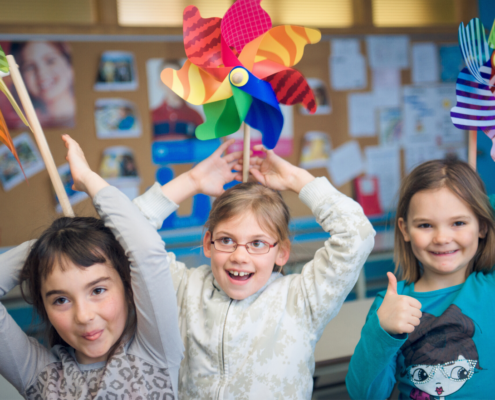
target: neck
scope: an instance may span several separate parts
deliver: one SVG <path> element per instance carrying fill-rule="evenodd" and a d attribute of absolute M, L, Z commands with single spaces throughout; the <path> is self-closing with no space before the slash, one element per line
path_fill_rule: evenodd
<path fill-rule="evenodd" d="M 467 271 L 464 269 L 448 274 L 437 274 L 426 269 L 421 277 L 415 284 L 414 290 L 417 292 L 425 292 L 438 290 L 458 285 L 464 283 L 466 279 L 465 272 Z"/>

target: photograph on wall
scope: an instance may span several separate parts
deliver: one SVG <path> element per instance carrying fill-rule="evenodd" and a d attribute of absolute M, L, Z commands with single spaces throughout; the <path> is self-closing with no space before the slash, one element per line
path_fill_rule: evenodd
<path fill-rule="evenodd" d="M 331 147 L 329 135 L 327 133 L 318 131 L 309 131 L 304 135 L 299 166 L 302 168 L 307 169 L 327 167 L 330 155 Z"/>
<path fill-rule="evenodd" d="M 97 91 L 130 91 L 138 89 L 138 80 L 135 63 L 134 54 L 130 52 L 116 51 L 106 51 L 101 55 L 98 68 L 98 72 L 94 89 Z"/>
<path fill-rule="evenodd" d="M 186 59 L 168 59 L 154 58 L 148 60 L 146 65 L 147 74 L 149 105 L 151 114 L 153 134 L 153 140 L 157 141 L 176 140 L 181 140 L 195 138 L 195 131 L 196 127 L 204 122 L 204 115 L 202 106 L 196 106 L 188 103 L 176 94 L 163 83 L 160 77 L 161 72 L 166 68 L 171 68 L 177 70 L 181 68 Z"/>
<path fill-rule="evenodd" d="M 40 122 L 42 128 L 66 128 L 75 126 L 76 103 L 74 93 L 74 74 L 72 64 L 71 48 L 67 43 L 50 41 L 28 41 L 26 42 L 0 42 L 5 54 L 14 56 Z M 7 124 L 10 129 L 25 128 L 24 124 L 14 110 L 5 96 L 0 96 L 0 108 L 4 115 Z M 10 76 L 3 78 L 18 104 L 21 104 Z"/>
<path fill-rule="evenodd" d="M 13 138 L 13 143 L 15 147 L 27 179 L 28 178 L 45 169 L 44 163 L 36 145 L 31 137 L 29 133 L 23 133 Z M 14 156 L 6 146 L 2 145 L 0 148 L 0 181 L 5 191 L 8 191 L 25 181 L 24 175 Z"/>
<path fill-rule="evenodd" d="M 321 115 L 330 114 L 332 110 L 330 99 L 327 89 L 324 82 L 317 78 L 307 78 L 308 84 L 312 90 L 317 104 L 317 108 L 314 114 L 310 114 L 306 108 L 299 104 L 299 110 L 302 115 Z"/>
<path fill-rule="evenodd" d="M 107 181 L 111 185 L 116 187 L 129 197 L 131 200 L 139 195 L 139 188 L 141 180 L 138 173 L 134 154 L 131 148 L 124 146 L 113 146 L 107 148 L 104 150 L 99 172 L 101 177 Z"/>
<path fill-rule="evenodd" d="M 74 205 L 88 198 L 88 195 L 84 192 L 76 191 L 71 187 L 74 183 L 70 170 L 68 162 L 58 167 L 57 169 L 60 176 L 66 193 L 69 199 L 70 204 Z M 62 208 L 60 204 L 56 195 L 55 196 L 57 204 L 55 209 L 57 213 L 62 213 Z"/>
<path fill-rule="evenodd" d="M 124 99 L 112 98 L 106 99 L 98 99 L 95 103 L 95 120 L 96 134 L 99 139 L 130 138 L 141 137 L 141 124 L 136 107 L 134 103 Z"/>

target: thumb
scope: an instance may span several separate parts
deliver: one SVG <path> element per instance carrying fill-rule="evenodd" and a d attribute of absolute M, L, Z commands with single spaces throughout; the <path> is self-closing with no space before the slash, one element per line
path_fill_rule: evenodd
<path fill-rule="evenodd" d="M 386 294 L 392 294 L 397 295 L 397 280 L 394 274 L 390 272 L 387 272 L 387 274 L 389 281 Z"/>

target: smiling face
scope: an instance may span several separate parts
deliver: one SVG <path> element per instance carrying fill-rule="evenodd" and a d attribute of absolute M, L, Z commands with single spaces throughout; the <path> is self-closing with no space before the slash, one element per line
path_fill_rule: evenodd
<path fill-rule="evenodd" d="M 244 214 L 218 223 L 215 228 L 212 235 L 209 231 L 205 234 L 203 242 L 205 255 L 211 259 L 212 272 L 219 285 L 230 298 L 237 300 L 243 300 L 260 290 L 268 281 L 275 265 L 282 266 L 287 262 L 290 252 L 290 243 L 279 243 L 266 254 L 249 254 L 244 246 L 240 246 L 232 253 L 221 252 L 212 245 L 210 241 L 221 239 L 228 243 L 232 240 L 240 244 L 244 244 L 258 240 L 273 244 L 279 241 L 275 235 L 263 229 L 251 211 Z"/>
<path fill-rule="evenodd" d="M 27 88 L 33 97 L 37 97 L 46 103 L 51 103 L 64 98 L 70 91 L 72 86 L 73 76 L 72 68 L 69 62 L 56 47 L 48 42 L 30 42 L 24 48 L 22 52 L 22 63 L 21 68 L 23 77 Z"/>
<path fill-rule="evenodd" d="M 57 265 L 42 283 L 41 293 L 48 318 L 62 339 L 74 349 L 78 362 L 82 364 L 89 364 L 107 360 L 110 349 L 119 339 L 123 332 L 127 321 L 128 309 L 123 283 L 117 271 L 112 267 L 106 264 L 95 264 L 89 267 L 78 267 L 68 260 L 63 270 Z"/>
<path fill-rule="evenodd" d="M 485 233 L 481 231 L 478 220 L 472 209 L 448 188 L 443 187 L 439 189 L 425 190 L 414 194 L 410 202 L 406 222 L 403 218 L 399 218 L 399 227 L 406 242 L 410 242 L 413 253 L 423 266 L 424 270 L 423 277 L 428 278 L 441 278 L 447 276 L 451 285 L 464 283 L 466 270 L 477 251 L 479 239 L 484 237 Z"/>

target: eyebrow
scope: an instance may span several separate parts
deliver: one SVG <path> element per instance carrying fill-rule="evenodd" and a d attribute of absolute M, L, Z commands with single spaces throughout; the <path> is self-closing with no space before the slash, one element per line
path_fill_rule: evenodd
<path fill-rule="evenodd" d="M 260 234 L 258 235 L 253 235 L 249 241 L 259 240 L 263 239 L 269 241 L 273 239 L 265 234 Z M 219 236 L 225 236 L 232 237 L 236 236 L 232 234 L 224 231 L 220 231 L 220 232 L 215 233 L 214 237 L 215 235 L 218 239 Z"/>
<path fill-rule="evenodd" d="M 460 220 L 473 218 L 471 216 L 465 215 L 460 215 L 450 218 L 450 220 Z M 420 218 L 415 218 L 411 221 L 414 223 L 423 222 L 428 222 L 432 221 L 431 219 L 419 217 Z"/>
<path fill-rule="evenodd" d="M 109 277 L 101 277 L 97 279 L 88 283 L 85 287 L 85 289 L 87 289 L 99 283 L 110 280 L 112 279 Z M 62 290 L 50 290 L 52 291 L 48 291 L 45 295 L 45 298 L 47 298 L 54 295 L 64 295 L 68 293 Z"/>

